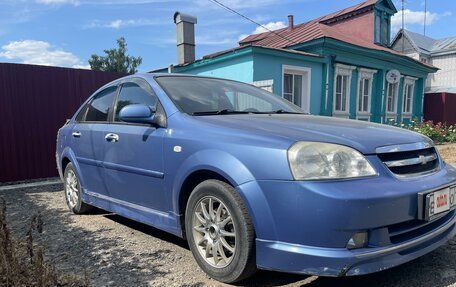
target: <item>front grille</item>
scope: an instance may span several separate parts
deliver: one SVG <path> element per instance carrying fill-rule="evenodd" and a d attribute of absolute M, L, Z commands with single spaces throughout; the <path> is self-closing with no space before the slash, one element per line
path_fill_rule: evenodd
<path fill-rule="evenodd" d="M 377 155 L 380 159 L 387 167 L 391 172 L 399 176 L 409 176 L 420 175 L 432 172 L 437 170 L 439 166 L 439 157 L 437 152 L 434 147 L 427 147 L 421 149 L 400 151 L 400 149 L 390 152 L 381 153 L 377 153 Z"/>

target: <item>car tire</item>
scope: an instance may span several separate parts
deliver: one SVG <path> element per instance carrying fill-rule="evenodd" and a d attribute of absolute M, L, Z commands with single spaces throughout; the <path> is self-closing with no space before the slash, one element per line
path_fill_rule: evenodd
<path fill-rule="evenodd" d="M 73 213 L 78 214 L 84 214 L 90 212 L 93 208 L 92 206 L 83 202 L 81 196 L 81 187 L 79 179 L 72 163 L 68 163 L 65 169 L 64 174 L 64 190 L 66 202 L 69 208 Z"/>
<path fill-rule="evenodd" d="M 198 184 L 191 193 L 186 207 L 185 222 L 187 241 L 195 259 L 200 267 L 212 278 L 225 283 L 233 283 L 242 280 L 256 273 L 255 250 L 255 237 L 254 228 L 246 207 L 240 196 L 232 186 L 224 182 L 211 179 Z"/>

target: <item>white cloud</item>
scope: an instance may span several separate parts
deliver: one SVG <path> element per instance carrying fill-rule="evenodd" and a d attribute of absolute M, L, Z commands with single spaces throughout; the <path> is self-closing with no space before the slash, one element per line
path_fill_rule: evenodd
<path fill-rule="evenodd" d="M 431 25 L 442 17 L 449 16 L 453 13 L 449 12 L 446 12 L 442 14 L 434 13 L 427 11 L 426 13 L 423 11 L 413 11 L 409 9 L 404 9 L 404 25 L 406 29 L 408 25 L 413 25 L 415 24 L 420 25 L 424 25 L 424 19 L 426 14 L 426 26 Z M 402 11 L 398 11 L 391 19 L 391 25 L 393 33 L 398 31 L 402 26 Z"/>
<path fill-rule="evenodd" d="M 89 69 L 89 66 L 84 64 L 78 57 L 73 54 L 54 47 L 50 44 L 48 42 L 32 40 L 26 40 L 22 41 L 14 41 L 2 46 L 2 51 L 0 52 L 0 56 L 10 60 L 18 60 L 22 63 L 27 64 L 33 64 L 49 66 L 57 66 Z"/>
<path fill-rule="evenodd" d="M 285 23 L 281 21 L 276 21 L 278 22 L 270 22 L 261 26 L 258 26 L 251 34 L 257 34 L 265 32 L 267 32 L 270 30 L 275 30 L 280 29 L 286 27 Z M 241 34 L 239 37 L 239 41 L 240 41 L 250 35 L 250 34 Z"/>
<path fill-rule="evenodd" d="M 84 27 L 89 28 L 107 28 L 118 29 L 126 27 L 130 27 L 149 26 L 155 25 L 172 24 L 171 20 L 167 22 L 165 21 L 161 21 L 146 19 L 129 19 L 127 20 L 117 19 L 115 20 L 109 21 L 105 21 L 95 20 L 91 22 L 87 25 Z"/>
<path fill-rule="evenodd" d="M 270 30 L 275 30 L 280 29 L 286 27 L 286 26 L 283 21 L 279 21 L 275 22 L 270 22 L 261 26 L 257 27 L 252 33 L 253 34 L 257 34 L 269 31 Z"/>

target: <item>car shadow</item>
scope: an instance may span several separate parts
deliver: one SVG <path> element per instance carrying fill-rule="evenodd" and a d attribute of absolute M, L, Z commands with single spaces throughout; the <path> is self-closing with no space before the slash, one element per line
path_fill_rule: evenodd
<path fill-rule="evenodd" d="M 161 240 L 166 241 L 173 244 L 189 250 L 189 248 L 186 240 L 183 239 L 174 235 L 148 225 L 126 218 L 116 214 L 109 213 L 104 215 L 104 217 L 117 223 L 117 224 L 121 224 L 130 228 Z"/>
<path fill-rule="evenodd" d="M 117 224 L 121 224 L 135 230 L 156 238 L 179 246 L 186 249 L 191 252 L 188 246 L 187 241 L 181 238 L 145 224 L 111 213 L 107 213 L 103 216 L 113 221 Z M 304 280 L 310 276 L 299 275 L 260 270 L 252 277 L 235 284 L 237 286 L 260 286 L 265 287 L 282 286 Z M 191 286 L 207 286 L 200 283 L 185 285 L 180 287 Z"/>

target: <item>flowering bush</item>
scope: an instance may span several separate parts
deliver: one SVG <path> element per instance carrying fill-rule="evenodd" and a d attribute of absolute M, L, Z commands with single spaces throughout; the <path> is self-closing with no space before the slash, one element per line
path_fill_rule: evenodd
<path fill-rule="evenodd" d="M 434 142 L 439 143 L 447 142 L 456 143 L 456 125 L 447 125 L 444 123 L 439 122 L 435 124 L 433 121 L 424 121 L 420 122 L 413 120 L 406 124 L 402 123 L 398 124 L 399 123 L 389 122 L 390 124 L 411 130 L 422 134 L 432 139 Z"/>

